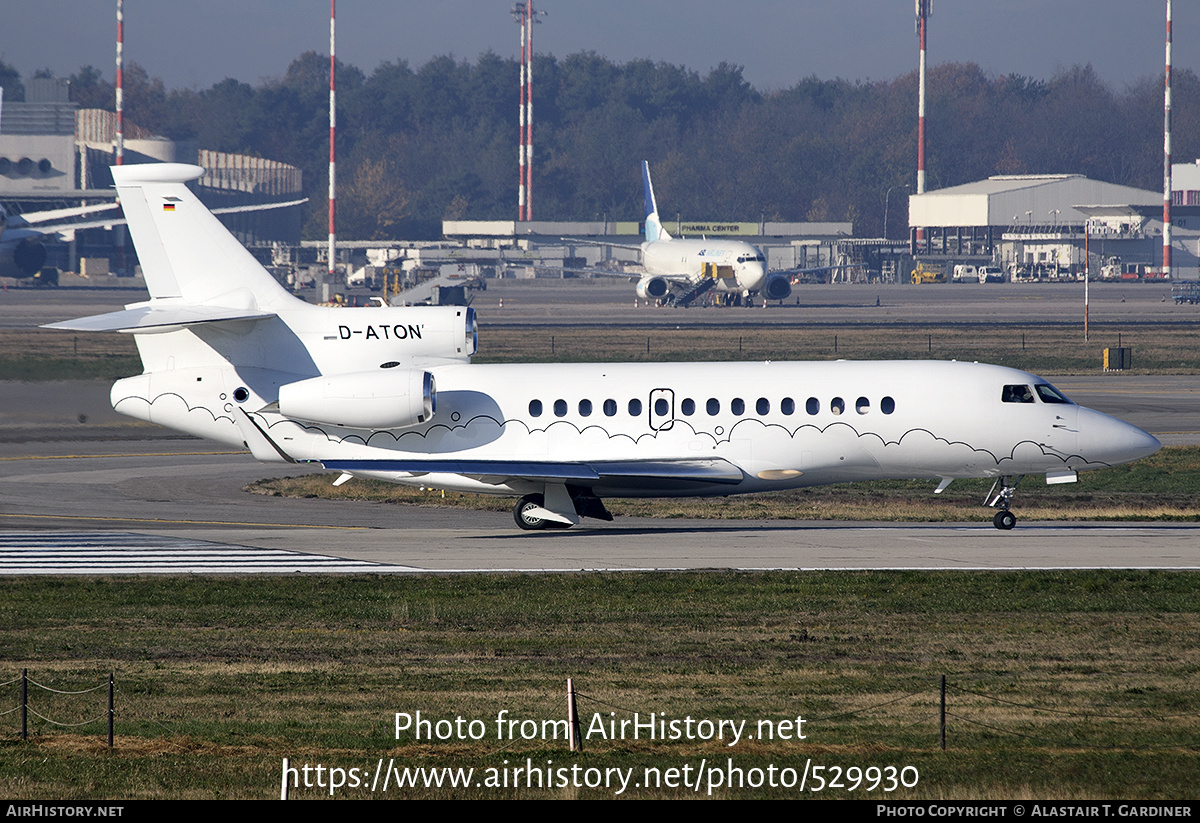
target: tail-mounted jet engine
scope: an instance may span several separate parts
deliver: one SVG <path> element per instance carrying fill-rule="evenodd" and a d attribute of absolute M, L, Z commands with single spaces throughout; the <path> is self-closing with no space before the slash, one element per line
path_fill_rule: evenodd
<path fill-rule="evenodd" d="M 279 388 L 279 412 L 289 418 L 349 428 L 380 430 L 404 428 L 428 422 L 436 412 L 436 390 L 433 375 L 426 371 L 396 368 L 377 372 L 362 372 L 316 377 L 284 385 Z"/>

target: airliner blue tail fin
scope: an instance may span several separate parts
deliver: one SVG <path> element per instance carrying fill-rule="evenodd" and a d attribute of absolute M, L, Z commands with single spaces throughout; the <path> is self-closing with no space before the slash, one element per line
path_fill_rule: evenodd
<path fill-rule="evenodd" d="M 662 228 L 658 212 L 647 161 L 642 161 L 642 174 L 644 193 L 644 238 L 646 242 L 655 242 L 661 240 L 671 240 L 670 235 Z"/>
<path fill-rule="evenodd" d="M 180 164 L 137 164 L 114 167 L 112 173 L 152 300 L 169 299 L 189 305 L 217 305 L 245 309 L 274 310 L 293 299 L 185 185 L 205 173 L 200 166 Z"/>

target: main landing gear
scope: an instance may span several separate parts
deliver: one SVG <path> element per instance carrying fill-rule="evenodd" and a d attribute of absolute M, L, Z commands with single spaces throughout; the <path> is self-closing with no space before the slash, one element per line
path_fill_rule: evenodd
<path fill-rule="evenodd" d="M 514 507 L 513 514 L 517 526 L 523 530 L 534 531 L 549 528 L 569 528 L 569 524 L 559 523 L 540 516 L 537 512 L 543 509 L 544 503 L 544 497 L 540 494 L 531 494 L 520 498 Z"/>
<path fill-rule="evenodd" d="M 993 517 L 993 523 L 996 528 L 1002 530 L 1011 530 L 1015 527 L 1017 520 L 1014 514 L 1010 510 L 1010 504 L 1016 488 L 1023 476 L 1001 476 L 994 484 L 988 495 L 990 501 L 988 505 L 999 509 Z"/>
<path fill-rule="evenodd" d="M 601 502 L 587 487 L 564 486 L 547 486 L 547 494 L 528 494 L 519 499 L 513 509 L 514 520 L 520 529 L 530 531 L 548 529 L 566 529 L 577 523 L 581 516 L 608 521 L 614 519 Z"/>

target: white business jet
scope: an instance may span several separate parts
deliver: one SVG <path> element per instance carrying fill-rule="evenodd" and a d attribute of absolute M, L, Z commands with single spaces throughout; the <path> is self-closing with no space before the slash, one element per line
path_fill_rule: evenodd
<path fill-rule="evenodd" d="M 477 345 L 474 312 L 462 307 L 325 308 L 306 304 L 284 291 L 184 185 L 204 173 L 198 166 L 167 164 L 118 167 L 112 171 L 151 297 L 113 313 L 53 324 L 54 328 L 134 333 L 145 373 L 116 382 L 111 397 L 118 412 L 235 446 L 245 446 L 260 460 L 318 465 L 340 473 L 336 484 L 354 477 L 519 498 L 513 515 L 522 529 L 572 526 L 583 517 L 611 519 L 602 498 L 728 495 L 869 479 L 926 478 L 939 481 L 939 492 L 956 478 L 993 477 L 996 527 L 1012 529 L 1011 496 L 1021 476 L 1044 475 L 1048 483 L 1073 482 L 1079 472 L 1135 460 L 1158 451 L 1159 441 L 1139 429 L 1071 402 L 1043 379 L 1019 370 L 962 362 L 772 362 L 750 363 L 480 365 L 469 363 Z"/>

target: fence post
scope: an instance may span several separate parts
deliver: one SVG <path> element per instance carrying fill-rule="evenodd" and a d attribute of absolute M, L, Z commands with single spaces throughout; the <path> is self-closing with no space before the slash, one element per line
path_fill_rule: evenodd
<path fill-rule="evenodd" d="M 946 748 L 946 677 L 943 673 L 940 680 L 940 748 L 944 751 Z"/>
<path fill-rule="evenodd" d="M 27 740 L 27 669 L 23 667 L 22 672 L 20 694 L 21 737 L 22 740 Z"/>
<path fill-rule="evenodd" d="M 569 745 L 570 751 L 581 751 L 582 746 L 579 722 L 575 697 L 575 691 L 573 685 L 573 678 L 568 677 L 567 682 L 568 722 Z"/>
<path fill-rule="evenodd" d="M 114 673 L 110 671 L 108 683 L 108 747 L 112 750 L 114 743 Z"/>

